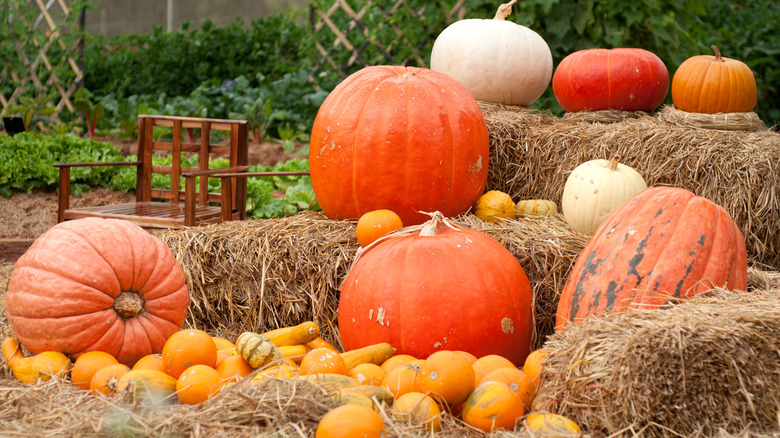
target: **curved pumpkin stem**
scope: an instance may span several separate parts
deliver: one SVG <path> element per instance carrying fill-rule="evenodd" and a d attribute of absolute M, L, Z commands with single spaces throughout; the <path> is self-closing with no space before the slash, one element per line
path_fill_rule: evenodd
<path fill-rule="evenodd" d="M 518 0 L 510 0 L 510 1 L 499 6 L 497 10 L 496 14 L 493 19 L 498 20 L 505 20 L 507 16 L 511 13 L 512 5 Z"/>
<path fill-rule="evenodd" d="M 711 45 L 711 49 L 714 51 L 715 55 L 715 61 L 725 62 L 722 58 L 722 56 L 720 50 L 715 45 Z"/>
<path fill-rule="evenodd" d="M 608 162 L 607 167 L 611 170 L 615 171 L 618 169 L 619 159 L 620 161 L 620 156 L 615 156 Z"/>

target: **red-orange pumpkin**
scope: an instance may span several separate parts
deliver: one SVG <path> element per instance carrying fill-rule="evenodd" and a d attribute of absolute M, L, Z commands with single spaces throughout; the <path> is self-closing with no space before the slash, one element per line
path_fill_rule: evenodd
<path fill-rule="evenodd" d="M 629 111 L 653 111 L 664 101 L 669 88 L 669 74 L 662 60 L 656 55 L 646 50 L 637 48 L 625 48 L 605 49 L 598 48 L 577 51 L 565 57 L 557 67 L 552 80 L 553 91 L 558 101 L 565 110 L 570 112 L 583 111 L 594 111 L 611 109 Z"/>
<path fill-rule="evenodd" d="M 571 321 L 576 322 L 588 316 L 659 307 L 675 299 L 691 297 L 714 286 L 745 290 L 747 274 L 746 248 L 743 235 L 726 210 L 707 199 L 681 188 L 665 187 L 654 187 L 641 192 L 628 200 L 611 213 L 599 227 L 577 259 L 564 287 L 558 306 L 556 328 L 560 329 Z"/>
<path fill-rule="evenodd" d="M 143 356 L 160 352 L 169 336 L 180 329 L 186 317 L 189 297 L 183 271 L 169 248 L 158 238 L 130 222 L 113 219 L 87 218 L 60 223 L 39 237 L 16 263 L 8 285 L 5 305 L 8 322 L 21 343 L 34 354 L 45 351 L 58 351 L 75 358 L 84 352 L 96 350 L 110 353 L 121 363 L 131 366 Z"/>
<path fill-rule="evenodd" d="M 466 211 L 484 191 L 486 185 L 489 148 L 487 126 L 477 102 L 463 85 L 445 74 L 427 69 L 397 66 L 370 66 L 350 75 L 331 92 L 319 109 L 312 128 L 309 157 L 312 185 L 318 201 L 327 217 L 339 219 L 357 219 L 368 211 L 386 209 L 397 212 L 404 225 L 420 224 L 428 218 L 419 211 L 440 211 L 449 217 Z"/>
<path fill-rule="evenodd" d="M 471 229 L 443 226 L 440 213 L 417 233 L 391 236 L 362 253 L 349 272 L 342 287 L 338 312 L 338 325 L 344 350 L 351 350 L 386 341 L 396 348 L 396 354 L 425 358 L 439 350 L 463 350 L 478 357 L 498 353 L 520 366 L 530 350 L 533 328 L 532 292 L 528 278 L 516 258 L 501 244 L 484 233 Z"/>

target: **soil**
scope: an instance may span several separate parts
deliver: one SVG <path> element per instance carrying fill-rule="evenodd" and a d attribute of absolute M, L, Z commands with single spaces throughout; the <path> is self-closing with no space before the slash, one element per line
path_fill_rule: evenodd
<path fill-rule="evenodd" d="M 7 251 L 11 253 L 18 252 L 14 245 L 25 245 L 56 224 L 57 206 L 57 192 L 48 188 L 47 190 L 36 190 L 31 193 L 21 192 L 13 193 L 10 198 L 0 197 L 0 264 L 10 261 L 13 257 L 2 255 Z M 249 152 L 249 158 L 250 164 L 272 165 L 278 162 L 301 157 L 300 155 L 286 153 L 281 144 L 272 142 L 250 143 Z M 71 206 L 93 206 L 132 201 L 135 197 L 133 193 L 118 192 L 103 188 L 94 188 L 80 197 L 71 197 Z M 111 139 L 101 139 L 105 141 L 110 141 L 119 147 L 124 154 L 134 153 L 135 143 Z"/>

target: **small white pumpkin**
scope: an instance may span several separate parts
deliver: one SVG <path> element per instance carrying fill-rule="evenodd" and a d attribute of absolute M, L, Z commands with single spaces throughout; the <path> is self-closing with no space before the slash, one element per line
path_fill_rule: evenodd
<path fill-rule="evenodd" d="M 588 161 L 576 167 L 568 177 L 564 187 L 561 204 L 563 216 L 571 228 L 587 234 L 593 234 L 605 218 L 618 206 L 631 197 L 647 188 L 645 180 L 635 169 L 618 162 L 619 156 L 609 160 L 599 159 Z"/>
<path fill-rule="evenodd" d="M 432 48 L 430 68 L 450 75 L 466 87 L 477 100 L 513 105 L 526 106 L 538 99 L 546 90 L 551 80 L 553 68 L 553 63 L 550 49 L 542 37 L 533 30 L 505 19 L 511 11 L 511 7 L 515 0 L 500 6 L 494 19 L 466 19 L 457 21 L 445 28 L 436 39 Z"/>

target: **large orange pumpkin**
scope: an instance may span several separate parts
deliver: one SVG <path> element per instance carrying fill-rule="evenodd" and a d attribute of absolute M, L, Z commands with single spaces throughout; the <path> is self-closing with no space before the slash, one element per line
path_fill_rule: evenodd
<path fill-rule="evenodd" d="M 440 211 L 449 217 L 466 211 L 484 191 L 486 185 L 489 147 L 487 126 L 478 104 L 466 88 L 448 75 L 428 69 L 397 66 L 370 66 L 350 75 L 331 92 L 319 109 L 312 128 L 309 157 L 312 185 L 319 203 L 327 217 L 339 219 L 357 219 L 367 211 L 387 209 L 397 212 L 405 226 L 423 223 L 427 217 L 419 211 Z"/>
<path fill-rule="evenodd" d="M 653 187 L 639 193 L 622 204 L 606 218 L 578 257 L 563 289 L 558 306 L 556 328 L 561 328 L 571 321 L 576 322 L 588 316 L 660 307 L 670 301 L 693 296 L 714 286 L 745 290 L 747 275 L 747 258 L 744 237 L 726 210 L 705 198 L 697 196 L 683 188 L 665 187 Z"/>
<path fill-rule="evenodd" d="M 87 351 L 104 351 L 116 357 L 119 362 L 129 366 L 145 355 L 160 352 L 169 336 L 180 329 L 186 317 L 189 297 L 183 271 L 169 248 L 158 238 L 130 222 L 113 219 L 86 218 L 60 223 L 39 237 L 16 263 L 8 285 L 5 305 L 8 322 L 21 343 L 34 354 L 45 351 L 58 351 L 75 358 Z"/>
<path fill-rule="evenodd" d="M 687 59 L 680 65 L 675 73 L 672 81 L 671 92 L 674 104 L 676 108 L 683 111 L 708 114 L 738 112 L 749 112 L 754 109 L 757 99 L 757 90 L 755 78 L 749 67 L 741 61 L 723 57 L 717 47 L 713 45 L 714 56 L 710 55 L 698 55 Z"/>
<path fill-rule="evenodd" d="M 533 330 L 532 292 L 528 278 L 516 258 L 496 240 L 477 230 L 450 227 L 442 223 L 443 218 L 439 212 L 416 233 L 393 235 L 362 253 L 346 276 L 341 292 L 338 313 L 338 325 L 344 350 L 351 350 L 382 342 L 390 343 L 396 350 L 396 355 L 408 354 L 422 359 L 439 350 L 463 350 L 479 357 L 491 354 L 500 354 L 520 366 L 530 350 Z"/>

